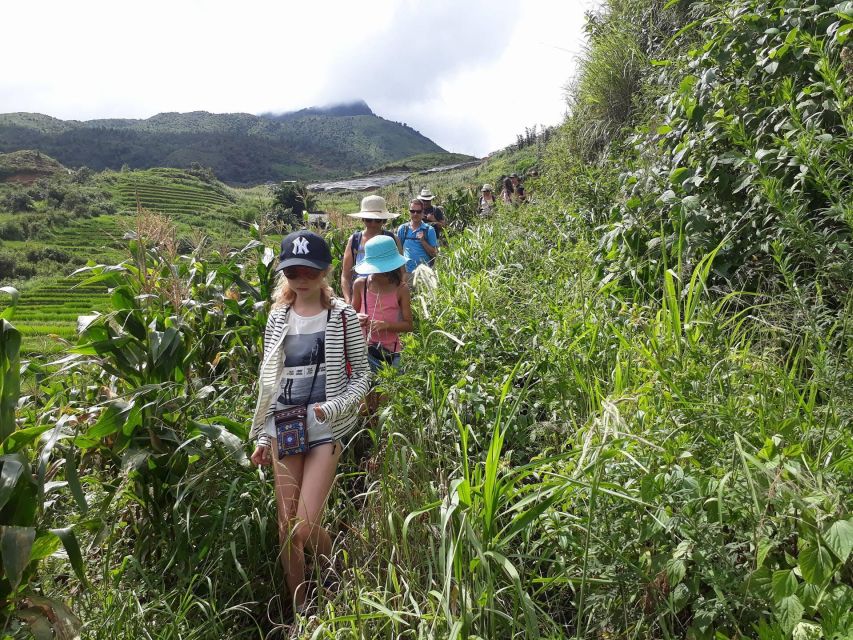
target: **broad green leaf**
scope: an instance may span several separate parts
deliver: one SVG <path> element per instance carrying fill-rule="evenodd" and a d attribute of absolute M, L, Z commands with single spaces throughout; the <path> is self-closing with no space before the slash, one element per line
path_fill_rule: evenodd
<path fill-rule="evenodd" d="M 88 505 L 79 480 L 75 452 L 76 448 L 70 445 L 66 454 L 65 471 L 65 477 L 69 488 L 82 514 L 86 515 L 88 511 Z"/>
<path fill-rule="evenodd" d="M 853 549 L 853 519 L 849 520 L 840 520 L 834 523 L 829 529 L 824 536 L 826 543 L 829 548 L 839 559 L 842 564 L 846 562 L 848 557 Z"/>
<path fill-rule="evenodd" d="M 80 580 L 85 584 L 87 583 L 81 551 L 76 536 L 71 527 L 63 528 L 51 529 L 50 532 L 58 537 L 61 541 L 65 549 L 73 569 Z"/>
<path fill-rule="evenodd" d="M 41 434 L 55 427 L 50 424 L 44 424 L 14 431 L 2 444 L 2 449 L 4 453 L 13 453 L 18 451 L 23 447 L 32 443 L 39 438 Z"/>
<path fill-rule="evenodd" d="M 63 425 L 67 420 L 67 416 L 63 416 L 57 422 L 45 444 L 43 446 L 38 458 L 37 478 L 40 495 L 44 493 L 44 486 L 50 457 L 55 446 L 62 432 Z"/>
<path fill-rule="evenodd" d="M 236 436 L 220 425 L 210 425 L 195 421 L 192 421 L 192 428 L 189 433 L 193 436 L 198 435 L 203 435 L 211 441 L 220 443 L 230 455 L 238 464 L 247 465 L 248 461 L 243 444 L 243 440 Z"/>
<path fill-rule="evenodd" d="M 209 418 L 204 418 L 204 421 L 210 424 L 215 424 L 220 425 L 242 440 L 247 440 L 249 431 L 248 425 L 244 422 L 239 422 L 226 416 L 217 415 Z"/>
<path fill-rule="evenodd" d="M 151 347 L 152 364 L 155 366 L 159 365 L 161 361 L 173 355 L 176 348 L 180 346 L 180 332 L 176 329 L 171 327 L 162 332 L 156 331 L 152 331 L 149 336 Z"/>
<path fill-rule="evenodd" d="M 372 600 L 364 596 L 361 596 L 360 601 L 369 606 L 379 611 L 385 616 L 401 625 L 408 626 L 408 622 L 401 617 L 400 613 L 390 610 L 384 605 L 374 600 Z"/>
<path fill-rule="evenodd" d="M 683 94 L 689 94 L 698 80 L 697 76 L 690 75 L 686 75 L 682 80 L 679 86 L 679 92 Z"/>
<path fill-rule="evenodd" d="M 0 526 L 0 552 L 2 552 L 2 562 L 5 575 L 13 590 L 17 589 L 24 570 L 29 563 L 31 549 L 36 535 L 35 527 Z"/>
<path fill-rule="evenodd" d="M 5 319 L 0 319 L 0 445 L 16 430 L 16 413 L 17 405 L 20 395 L 20 376 L 19 353 L 21 342 L 21 333 Z"/>
<path fill-rule="evenodd" d="M 61 541 L 58 536 L 48 531 L 44 532 L 38 534 L 32 546 L 30 553 L 30 561 L 40 560 L 51 555 L 58 550 L 61 545 Z"/>
<path fill-rule="evenodd" d="M 84 440 L 97 441 L 120 430 L 124 424 L 133 406 L 133 404 L 120 400 L 114 400 L 107 405 L 100 415 L 97 421 L 83 436 Z"/>
<path fill-rule="evenodd" d="M 767 538 L 763 538 L 759 541 L 756 556 L 756 567 L 761 567 L 763 564 L 768 554 L 775 546 L 774 542 Z"/>
<path fill-rule="evenodd" d="M 24 463 L 20 460 L 8 455 L 0 456 L 0 488 L 0 510 L 4 507 L 12 494 L 19 479 L 24 469 Z"/>
<path fill-rule="evenodd" d="M 775 612 L 781 626 L 785 634 L 790 633 L 794 627 L 801 619 L 804 611 L 804 607 L 796 595 L 790 595 L 775 604 Z"/>
<path fill-rule="evenodd" d="M 821 545 L 817 544 L 806 548 L 801 551 L 798 557 L 798 565 L 803 578 L 809 583 L 821 586 L 832 576 L 834 568 L 834 563 L 833 558 L 829 551 Z"/>
<path fill-rule="evenodd" d="M 737 183 L 731 193 L 737 193 L 749 186 L 753 180 L 753 174 L 746 174 Z"/>
<path fill-rule="evenodd" d="M 796 577 L 791 570 L 780 570 L 774 572 L 772 576 L 772 586 L 774 599 L 777 603 L 783 600 L 783 599 L 796 593 L 798 583 Z"/>
<path fill-rule="evenodd" d="M 16 288 L 9 286 L 0 287 L 0 292 L 8 293 L 11 297 L 11 301 L 7 307 L 0 313 L 0 319 L 11 319 L 14 315 L 16 309 L 20 294 Z"/>
<path fill-rule="evenodd" d="M 532 524 L 536 520 L 556 502 L 564 496 L 558 492 L 554 492 L 552 495 L 531 508 L 523 512 L 514 518 L 501 533 L 500 537 L 502 541 L 506 542 L 517 534 L 530 528 Z"/>
<path fill-rule="evenodd" d="M 687 568 L 683 559 L 671 558 L 667 561 L 665 569 L 667 577 L 671 586 L 673 586 L 681 582 L 685 577 Z"/>
<path fill-rule="evenodd" d="M 678 167 L 671 173 L 670 178 L 671 183 L 676 184 L 683 184 L 686 178 L 692 174 L 691 170 L 685 167 Z"/>

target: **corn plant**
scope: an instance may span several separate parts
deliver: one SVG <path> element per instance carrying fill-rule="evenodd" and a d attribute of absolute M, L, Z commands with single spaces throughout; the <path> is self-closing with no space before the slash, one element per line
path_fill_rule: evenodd
<path fill-rule="evenodd" d="M 85 585 L 86 580 L 81 551 L 74 531 L 70 528 L 50 528 L 44 515 L 46 484 L 49 480 L 48 461 L 63 427 L 62 420 L 57 422 L 35 458 L 16 436 L 18 429 L 15 415 L 20 393 L 20 367 L 19 354 L 21 334 L 9 321 L 14 313 L 19 293 L 13 287 L 3 287 L 2 291 L 10 295 L 13 301 L 0 315 L 0 561 L 3 571 L 0 581 L 0 614 L 7 629 L 11 622 L 13 628 L 23 622 L 35 633 L 75 633 L 81 623 L 63 603 L 32 593 L 30 583 L 36 575 L 41 562 L 63 546 L 75 573 Z M 27 606 L 20 605 L 26 600 Z"/>

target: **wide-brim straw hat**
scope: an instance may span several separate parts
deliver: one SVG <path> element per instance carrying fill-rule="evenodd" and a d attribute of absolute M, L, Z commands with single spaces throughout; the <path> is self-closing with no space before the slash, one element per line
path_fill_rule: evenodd
<path fill-rule="evenodd" d="M 491 192 L 493 191 L 493 188 L 491 184 L 487 183 L 482 186 L 481 191 L 484 192 L 488 191 Z"/>
<path fill-rule="evenodd" d="M 434 194 L 432 193 L 430 189 L 426 188 L 422 188 L 419 194 L 418 199 L 423 200 L 431 200 L 435 198 Z"/>
<path fill-rule="evenodd" d="M 364 246 L 365 256 L 363 260 L 354 267 L 355 272 L 361 275 L 365 275 L 395 271 L 406 264 L 407 260 L 399 252 L 395 239 L 384 234 L 370 239 Z"/>
<path fill-rule="evenodd" d="M 366 219 L 389 220 L 397 217 L 399 215 L 388 211 L 385 199 L 377 195 L 371 195 L 363 198 L 361 202 L 361 209 L 359 212 L 348 214 L 351 217 Z"/>

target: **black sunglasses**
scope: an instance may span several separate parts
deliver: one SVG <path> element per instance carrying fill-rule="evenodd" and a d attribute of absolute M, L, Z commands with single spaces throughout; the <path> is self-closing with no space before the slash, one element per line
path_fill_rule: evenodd
<path fill-rule="evenodd" d="M 412 213 L 423 213 L 423 209 L 409 209 L 409 212 Z"/>

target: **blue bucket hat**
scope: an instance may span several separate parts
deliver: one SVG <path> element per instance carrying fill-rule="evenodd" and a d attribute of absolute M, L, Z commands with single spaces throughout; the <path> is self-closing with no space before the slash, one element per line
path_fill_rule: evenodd
<path fill-rule="evenodd" d="M 363 261 L 354 267 L 355 272 L 362 275 L 391 272 L 406 264 L 406 260 L 399 252 L 394 238 L 384 235 L 379 235 L 369 240 L 364 246 L 365 256 Z"/>

